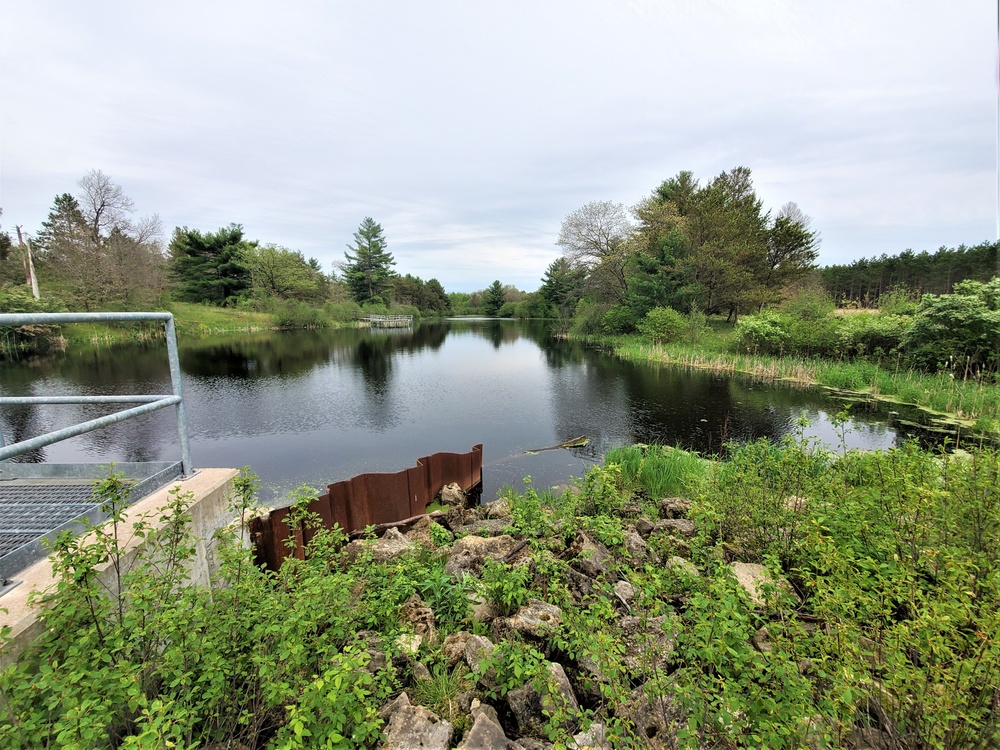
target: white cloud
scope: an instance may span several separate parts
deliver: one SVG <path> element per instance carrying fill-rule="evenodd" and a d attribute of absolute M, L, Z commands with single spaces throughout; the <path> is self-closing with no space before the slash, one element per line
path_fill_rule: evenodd
<path fill-rule="evenodd" d="M 495 278 L 532 290 L 557 252 L 554 241 L 563 216 L 590 200 L 638 201 L 664 179 L 688 168 L 703 180 L 738 165 L 749 166 L 768 208 L 796 200 L 823 235 L 823 262 L 993 239 L 995 215 L 995 10 L 978 3 L 884 2 L 797 3 L 790 0 L 682 2 L 514 2 L 501 4 L 372 2 L 211 2 L 82 4 L 61 0 L 34 4 L 0 0 L 0 199 L 6 224 L 38 228 L 56 194 L 72 190 L 85 171 L 99 167 L 123 185 L 143 213 L 159 212 L 165 223 L 210 229 L 242 222 L 249 236 L 303 250 L 328 265 L 339 259 L 362 217 L 370 215 L 383 224 L 400 272 L 439 278 L 449 291 L 482 289 Z"/>

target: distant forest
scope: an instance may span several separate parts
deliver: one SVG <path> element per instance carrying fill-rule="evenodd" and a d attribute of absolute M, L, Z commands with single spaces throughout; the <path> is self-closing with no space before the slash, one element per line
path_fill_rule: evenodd
<path fill-rule="evenodd" d="M 998 243 L 985 242 L 972 247 L 941 248 L 932 254 L 926 251 L 918 253 L 908 250 L 894 256 L 882 255 L 876 258 L 863 258 L 849 264 L 828 266 L 820 269 L 824 288 L 838 306 L 876 307 L 882 295 L 891 291 L 904 290 L 913 294 L 947 294 L 952 292 L 955 284 L 965 280 L 987 281 L 1000 273 L 998 265 Z"/>

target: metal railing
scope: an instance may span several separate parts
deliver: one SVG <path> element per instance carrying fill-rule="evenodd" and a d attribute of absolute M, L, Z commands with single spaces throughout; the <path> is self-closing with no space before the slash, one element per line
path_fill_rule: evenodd
<path fill-rule="evenodd" d="M 176 406 L 181 455 L 181 473 L 186 478 L 194 471 L 191 462 L 187 419 L 184 407 L 181 376 L 173 315 L 167 312 L 122 312 L 118 313 L 74 313 L 0 314 L 0 326 L 56 325 L 69 323 L 159 321 L 164 323 L 170 375 L 173 393 L 165 395 L 79 396 L 0 397 L 0 407 L 12 405 L 69 404 L 121 404 L 136 403 L 140 405 L 7 445 L 0 431 L 0 461 L 135 417 L 171 406 Z"/>

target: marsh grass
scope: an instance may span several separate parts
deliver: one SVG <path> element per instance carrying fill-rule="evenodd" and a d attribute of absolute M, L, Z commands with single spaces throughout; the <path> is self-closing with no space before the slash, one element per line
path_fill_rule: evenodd
<path fill-rule="evenodd" d="M 649 362 L 729 374 L 740 374 L 771 381 L 780 381 L 807 386 L 821 386 L 850 391 L 869 397 L 918 407 L 952 417 L 958 425 L 986 434 L 1000 433 L 1000 386 L 991 382 L 989 374 L 980 379 L 967 374 L 963 377 L 953 377 L 951 373 L 926 374 L 906 368 L 897 357 L 889 363 L 863 360 L 830 360 L 745 354 L 726 351 L 732 334 L 716 327 L 713 335 L 705 336 L 697 345 L 681 342 L 655 344 L 636 336 L 595 338 L 587 340 L 628 361 Z"/>
<path fill-rule="evenodd" d="M 678 448 L 656 445 L 628 445 L 609 450 L 605 456 L 605 463 L 620 465 L 624 482 L 633 487 L 642 487 L 648 497 L 654 500 L 676 496 L 686 496 L 697 492 L 713 467 L 712 463 L 694 453 Z"/>

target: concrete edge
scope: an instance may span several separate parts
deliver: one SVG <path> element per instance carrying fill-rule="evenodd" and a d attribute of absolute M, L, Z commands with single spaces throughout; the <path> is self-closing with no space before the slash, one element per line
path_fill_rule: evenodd
<path fill-rule="evenodd" d="M 192 584 L 210 586 L 217 567 L 215 563 L 213 539 L 215 532 L 231 523 L 234 518 L 228 507 L 234 490 L 233 481 L 240 473 L 235 468 L 201 469 L 186 480 L 174 481 L 133 503 L 126 512 L 124 522 L 127 527 L 139 519 L 145 519 L 155 528 L 161 528 L 163 524 L 160 517 L 173 489 L 178 487 L 180 492 L 194 494 L 189 509 L 196 550 L 191 577 Z M 0 644 L 0 668 L 13 662 L 29 643 L 42 632 L 42 623 L 37 617 L 38 605 L 28 604 L 32 594 L 49 591 L 56 582 L 50 555 L 15 575 L 22 582 L 0 598 L 0 630 L 9 625 L 11 631 L 6 642 Z M 137 552 L 143 541 L 134 538 L 126 544 L 126 552 Z M 100 569 L 102 574 L 111 574 L 111 566 L 109 562 Z"/>

